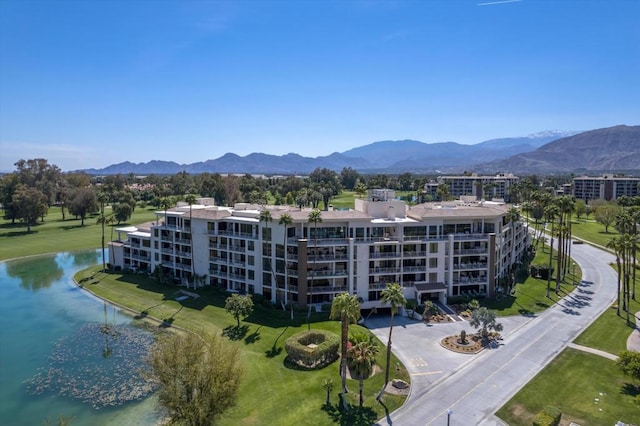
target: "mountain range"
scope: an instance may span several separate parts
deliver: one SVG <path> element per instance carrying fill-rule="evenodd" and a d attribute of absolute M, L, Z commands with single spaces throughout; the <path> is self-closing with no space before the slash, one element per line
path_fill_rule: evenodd
<path fill-rule="evenodd" d="M 583 132 L 569 131 L 546 131 L 523 137 L 502 138 L 489 140 L 473 145 L 465 145 L 453 142 L 426 143 L 413 140 L 381 141 L 326 156 L 314 157 L 304 157 L 294 153 L 279 156 L 262 153 L 253 153 L 242 157 L 232 153 L 228 153 L 219 158 L 188 164 L 155 160 L 144 163 L 123 162 L 100 169 L 87 169 L 82 171 L 92 174 L 173 174 L 183 171 L 193 174 L 203 173 L 298 174 L 307 174 L 317 168 L 327 168 L 338 172 L 347 166 L 362 173 L 459 173 L 466 170 L 490 173 L 502 171 L 512 172 L 517 174 L 586 171 L 640 170 L 640 126 L 620 126 Z"/>

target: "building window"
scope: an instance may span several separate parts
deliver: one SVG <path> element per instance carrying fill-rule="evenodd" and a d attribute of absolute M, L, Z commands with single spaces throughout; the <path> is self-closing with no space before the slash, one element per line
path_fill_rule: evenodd
<path fill-rule="evenodd" d="M 438 266 L 438 258 L 436 257 L 432 257 L 430 258 L 429 259 L 429 268 L 437 268 Z"/>
<path fill-rule="evenodd" d="M 437 253 L 438 251 L 438 243 L 430 243 L 429 246 L 429 252 L 432 253 Z"/>

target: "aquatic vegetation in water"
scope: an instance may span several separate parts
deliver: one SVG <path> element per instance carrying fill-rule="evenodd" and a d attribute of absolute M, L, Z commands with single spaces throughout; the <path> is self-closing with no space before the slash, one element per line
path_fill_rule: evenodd
<path fill-rule="evenodd" d="M 52 392 L 79 400 L 97 409 L 110 406 L 117 406 L 128 402 L 145 398 L 158 388 L 158 384 L 145 372 L 149 370 L 147 362 L 147 355 L 154 342 L 154 337 L 151 332 L 134 325 L 117 325 L 93 323 L 84 325 L 74 334 L 61 338 L 55 345 L 52 353 L 49 358 L 49 365 L 39 370 L 27 383 L 28 391 L 33 394 Z"/>

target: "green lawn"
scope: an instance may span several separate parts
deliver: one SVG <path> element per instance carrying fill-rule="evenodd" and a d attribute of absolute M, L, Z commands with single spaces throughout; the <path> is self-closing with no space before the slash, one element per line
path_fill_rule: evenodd
<path fill-rule="evenodd" d="M 608 232 L 605 232 L 605 227 L 602 225 L 592 220 L 587 220 L 583 219 L 579 220 L 574 217 L 572 224 L 572 234 L 577 237 L 594 243 L 603 246 L 605 246 L 610 239 L 619 235 L 613 226 L 609 226 Z"/>
<path fill-rule="evenodd" d="M 575 343 L 586 346 L 602 350 L 610 353 L 617 354 L 621 351 L 626 349 L 626 344 L 628 337 L 633 330 L 635 325 L 634 313 L 640 311 L 640 302 L 631 300 L 630 307 L 630 319 L 633 325 L 627 325 L 626 318 L 626 314 L 621 305 L 620 316 L 617 315 L 616 302 L 608 309 L 592 324 L 581 334 L 576 338 Z"/>
<path fill-rule="evenodd" d="M 20 223 L 12 224 L 9 220 L 0 219 L 0 260 L 24 256 L 64 251 L 72 251 L 86 249 L 97 248 L 101 246 L 101 226 L 96 224 L 98 215 L 89 216 L 85 220 L 85 225 L 81 227 L 81 221 L 67 214 L 67 219 L 63 221 L 59 207 L 51 207 L 44 221 L 32 226 L 30 234 L 26 232 L 26 226 Z M 123 223 L 114 227 L 120 227 L 129 224 L 137 224 L 155 220 L 154 209 L 137 207 L 132 217 L 127 224 Z M 105 226 L 105 242 L 110 241 L 111 226 Z"/>
<path fill-rule="evenodd" d="M 385 415 L 384 407 L 375 401 L 376 392 L 381 388 L 384 380 L 383 370 L 364 382 L 365 406 L 358 410 L 358 381 L 348 380 L 348 400 L 353 406 L 347 415 L 337 410 L 339 382 L 339 361 L 318 371 L 303 371 L 289 366 L 285 361 L 284 341 L 291 335 L 307 329 L 305 312 L 296 312 L 293 322 L 288 312 L 257 305 L 254 313 L 243 323 L 245 327 L 239 335 L 226 334 L 242 347 L 245 373 L 237 406 L 223 416 L 220 425 L 246 425 L 297 424 L 304 418 L 306 424 L 322 425 L 341 424 L 356 424 L 369 425 Z M 100 296 L 131 308 L 138 316 L 142 313 L 200 333 L 215 331 L 231 331 L 236 322 L 223 308 L 226 294 L 212 287 L 207 287 L 197 291 L 202 295 L 198 300 L 175 301 L 177 287 L 161 285 L 143 275 L 106 274 L 99 271 L 101 267 L 94 267 L 77 273 L 76 280 L 87 289 Z M 339 321 L 329 321 L 326 313 L 315 315 L 310 327 L 324 329 L 339 334 Z M 332 406 L 324 407 L 326 394 L 322 387 L 324 378 L 332 378 L 336 386 L 331 398 Z M 390 412 L 403 404 L 404 398 L 385 394 L 383 401 Z M 393 356 L 391 377 L 410 380 L 403 366 L 397 373 L 395 367 L 398 360 Z M 381 342 L 378 366 L 385 367 L 385 352 Z"/>
<path fill-rule="evenodd" d="M 531 425 L 532 417 L 547 405 L 559 407 L 563 414 L 561 423 L 567 426 L 571 420 L 581 425 L 613 425 L 619 420 L 626 423 L 637 422 L 640 417 L 640 406 L 633 400 L 640 392 L 640 384 L 623 375 L 613 360 L 571 349 L 567 349 L 562 352 L 540 373 L 521 390 L 504 406 L 495 414 L 511 426 Z"/>
<path fill-rule="evenodd" d="M 556 295 L 555 290 L 555 281 L 553 276 L 551 282 L 551 290 L 548 297 L 546 298 L 547 280 L 533 277 L 527 273 L 516 277 L 515 291 L 510 295 L 503 295 L 498 298 L 492 299 L 484 299 L 480 300 L 481 305 L 493 310 L 500 316 L 523 315 L 531 315 L 546 309 L 574 290 L 574 284 L 581 280 L 581 269 L 576 265 L 575 270 L 575 277 L 573 274 L 573 267 L 565 276 L 565 280 L 560 283 L 560 290 Z M 540 264 L 547 265 L 549 257 L 548 246 L 541 245 L 536 254 L 533 264 Z M 553 264 L 555 269 L 557 256 L 554 249 Z"/>

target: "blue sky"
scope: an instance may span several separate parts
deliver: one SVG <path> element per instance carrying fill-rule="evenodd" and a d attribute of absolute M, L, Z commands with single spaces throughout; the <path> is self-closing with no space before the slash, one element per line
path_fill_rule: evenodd
<path fill-rule="evenodd" d="M 621 124 L 640 125 L 640 0 L 401 1 L 213 1 L 1 0 L 0 5 L 0 171 L 10 171 L 17 159 L 43 157 L 65 170 L 105 166 L 122 161 L 142 162 L 164 160 L 188 163 L 216 158 L 230 152 L 242 155 L 258 152 L 280 155 L 292 152 L 307 156 L 327 155 L 382 140 L 414 139 L 429 143 L 447 141 L 471 144 L 498 137 L 522 136 L 549 129 L 587 130 Z"/>

